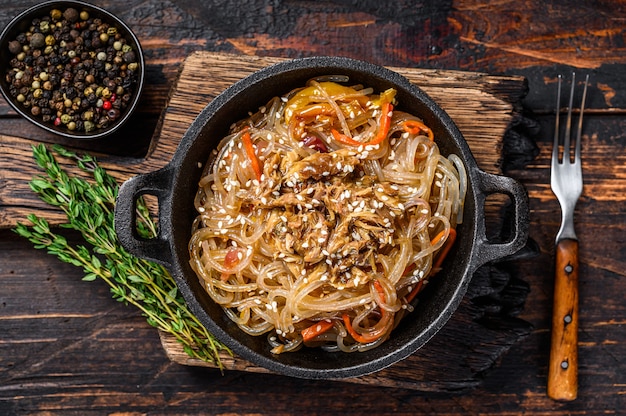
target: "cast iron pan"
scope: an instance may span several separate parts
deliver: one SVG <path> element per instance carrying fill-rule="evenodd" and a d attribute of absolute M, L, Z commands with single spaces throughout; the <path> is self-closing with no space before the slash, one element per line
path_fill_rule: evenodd
<path fill-rule="evenodd" d="M 529 223 L 527 194 L 522 186 L 511 178 L 485 173 L 478 168 L 465 140 L 449 116 L 422 91 L 400 75 L 385 68 L 360 61 L 337 57 L 314 57 L 283 62 L 263 69 L 234 84 L 213 100 L 198 116 L 183 137 L 170 163 L 160 170 L 132 178 L 120 187 L 115 214 L 116 230 L 123 245 L 135 255 L 161 263 L 171 271 L 192 311 L 211 332 L 242 358 L 275 372 L 302 378 L 323 379 L 355 377 L 380 370 L 412 354 L 427 342 L 447 321 L 460 303 L 474 272 L 479 266 L 512 254 L 521 248 L 527 240 Z M 398 108 L 420 116 L 433 129 L 443 155 L 455 153 L 462 159 L 468 172 L 468 188 L 463 223 L 458 229 L 457 241 L 442 270 L 421 295 L 414 311 L 404 318 L 385 343 L 371 351 L 350 353 L 329 353 L 317 348 L 304 348 L 296 352 L 273 355 L 265 336 L 252 337 L 240 330 L 210 298 L 189 265 L 187 246 L 191 233 L 191 225 L 196 214 L 193 203 L 202 168 L 211 151 L 226 134 L 231 123 L 247 116 L 248 111 L 255 111 L 272 97 L 302 86 L 311 78 L 330 74 L 349 75 L 351 83 L 361 83 L 379 92 L 391 87 L 397 89 Z M 509 196 L 515 208 L 514 229 L 510 241 L 496 244 L 488 241 L 485 234 L 484 205 L 487 195 L 501 193 Z M 150 240 L 142 239 L 134 232 L 136 199 L 143 194 L 155 195 L 159 204 L 159 236 Z"/>

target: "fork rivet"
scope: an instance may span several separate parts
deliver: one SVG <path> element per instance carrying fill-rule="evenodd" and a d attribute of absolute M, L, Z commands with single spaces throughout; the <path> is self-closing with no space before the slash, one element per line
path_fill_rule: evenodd
<path fill-rule="evenodd" d="M 561 362 L 561 368 L 563 369 L 567 369 L 569 367 L 569 363 L 565 360 Z"/>
<path fill-rule="evenodd" d="M 573 272 L 574 269 L 572 265 L 571 264 L 567 264 L 564 269 L 565 273 L 569 274 Z"/>

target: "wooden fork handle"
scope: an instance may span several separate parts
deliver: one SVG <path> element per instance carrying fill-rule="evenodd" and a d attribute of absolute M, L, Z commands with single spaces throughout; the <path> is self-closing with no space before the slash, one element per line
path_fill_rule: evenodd
<path fill-rule="evenodd" d="M 548 396 L 556 400 L 570 401 L 576 399 L 578 387 L 577 379 L 578 375 L 578 264 L 578 240 L 564 239 L 558 242 L 556 246 L 556 264 L 554 290 L 554 299 L 552 321 L 551 346 L 547 388 Z"/>

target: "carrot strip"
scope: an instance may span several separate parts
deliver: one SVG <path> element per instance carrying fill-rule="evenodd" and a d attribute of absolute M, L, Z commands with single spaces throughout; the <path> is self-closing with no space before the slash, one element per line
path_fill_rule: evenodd
<path fill-rule="evenodd" d="M 354 340 L 360 343 L 369 343 L 375 341 L 385 334 L 388 324 L 392 317 L 392 314 L 388 313 L 383 307 L 379 307 L 381 312 L 381 318 L 378 324 L 380 328 L 372 333 L 366 334 L 361 334 L 356 331 L 350 322 L 350 318 L 347 314 L 343 314 L 342 318 L 347 331 Z M 382 302 L 385 302 L 384 291 L 377 279 L 373 283 L 375 288 L 381 297 Z"/>
<path fill-rule="evenodd" d="M 375 145 L 379 144 L 386 138 L 390 128 L 391 123 L 391 119 L 390 114 L 393 110 L 393 106 L 390 102 L 385 102 L 382 106 L 382 112 L 380 120 L 380 127 L 378 132 L 374 139 L 367 143 L 369 145 Z"/>
<path fill-rule="evenodd" d="M 456 239 L 457 234 L 455 228 L 450 228 L 448 238 L 442 247 L 436 259 L 431 268 L 431 275 L 436 274 L 440 269 L 443 262 L 450 250 Z M 433 239 L 433 242 L 436 242 L 443 237 L 443 231 Z"/>
<path fill-rule="evenodd" d="M 390 114 L 393 109 L 393 104 L 387 102 L 382 105 L 382 112 L 380 120 L 380 127 L 375 137 L 368 142 L 360 142 L 355 140 L 350 137 L 339 132 L 335 129 L 331 129 L 331 132 L 335 140 L 347 144 L 355 146 L 364 145 L 362 146 L 371 145 L 378 145 L 387 137 L 391 123 L 391 119 Z"/>
<path fill-rule="evenodd" d="M 424 283 L 426 279 L 421 279 L 417 284 L 412 290 L 406 297 L 406 301 L 407 303 L 411 303 L 418 293 L 420 292 L 424 285 Z"/>
<path fill-rule="evenodd" d="M 408 120 L 402 123 L 403 129 L 411 134 L 419 134 L 420 131 L 425 132 L 428 138 L 432 141 L 434 141 L 434 134 L 430 128 L 423 123 L 419 121 L 415 120 Z"/>
<path fill-rule="evenodd" d="M 246 130 L 242 137 L 243 144 L 247 155 L 251 162 L 252 167 L 258 180 L 261 180 L 262 173 L 262 169 L 259 161 L 255 153 L 251 138 L 250 132 Z"/>
<path fill-rule="evenodd" d="M 326 332 L 332 328 L 334 324 L 331 320 L 325 320 L 320 321 L 316 322 L 312 325 L 302 330 L 301 333 L 304 342 L 309 341 L 318 336 Z"/>
<path fill-rule="evenodd" d="M 348 136 L 339 132 L 335 129 L 331 129 L 331 132 L 335 140 L 336 140 L 345 144 L 353 145 L 354 146 L 364 145 L 366 144 L 355 140 Z"/>
<path fill-rule="evenodd" d="M 442 247 L 437 258 L 436 259 L 431 268 L 431 272 L 428 277 L 435 275 L 440 269 L 443 262 L 450 250 L 454 243 L 456 239 L 457 234 L 455 229 L 451 227 L 448 238 Z M 406 296 L 407 303 L 410 303 L 423 288 L 425 283 L 428 279 L 427 278 L 419 281 L 413 290 Z M 444 234 L 444 230 L 436 236 L 431 240 L 431 244 L 434 244 L 440 240 Z"/>

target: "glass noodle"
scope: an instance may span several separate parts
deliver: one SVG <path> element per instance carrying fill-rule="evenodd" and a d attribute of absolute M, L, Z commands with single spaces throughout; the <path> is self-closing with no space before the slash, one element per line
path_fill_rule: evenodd
<path fill-rule="evenodd" d="M 243 331 L 252 335 L 266 335 L 274 353 L 293 351 L 305 345 L 345 352 L 370 349 L 385 341 L 404 314 L 411 311 L 414 298 L 439 268 L 456 235 L 456 226 L 461 222 L 467 184 L 465 169 L 458 155 L 441 156 L 433 131 L 417 116 L 403 112 L 392 88 L 381 93 L 362 85 L 347 85 L 347 76 L 310 80 L 307 85 L 272 100 L 248 118 L 235 123 L 206 163 L 195 201 L 197 212 L 189 245 L 190 263 L 212 298 Z"/>

